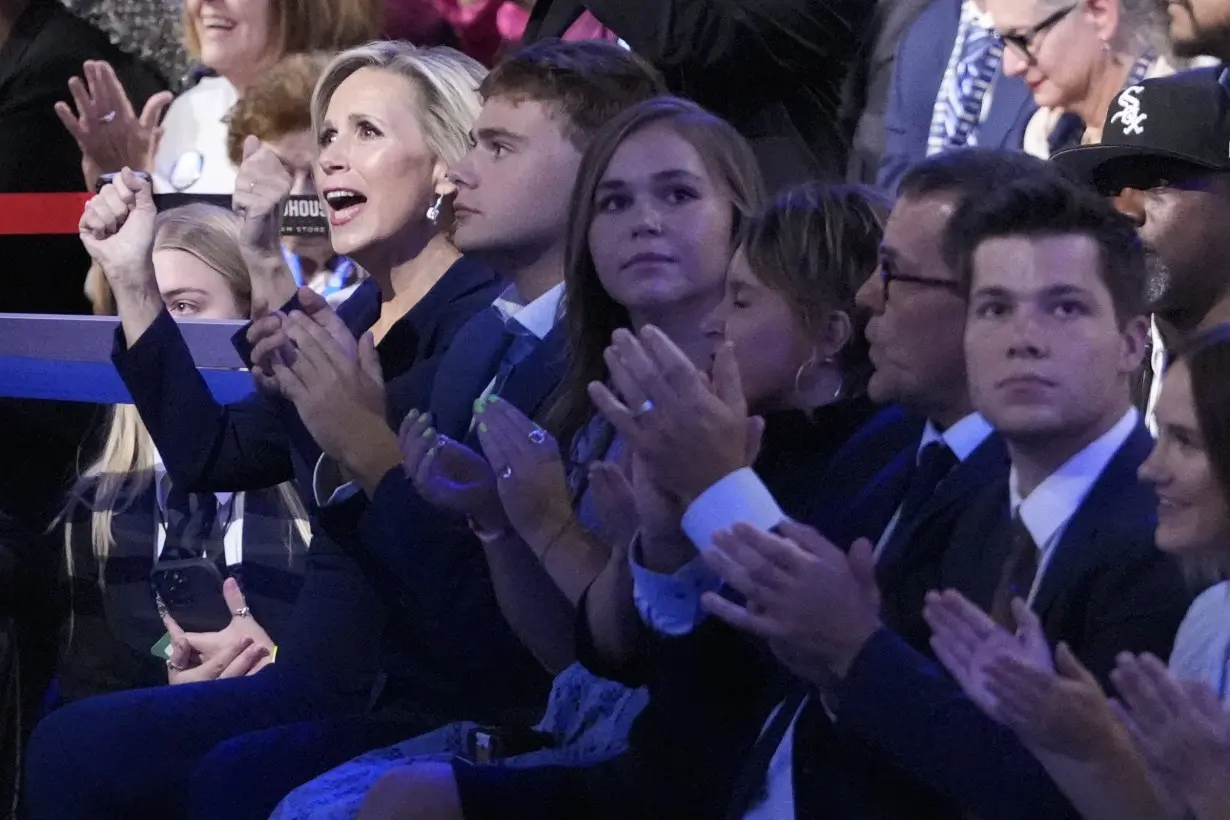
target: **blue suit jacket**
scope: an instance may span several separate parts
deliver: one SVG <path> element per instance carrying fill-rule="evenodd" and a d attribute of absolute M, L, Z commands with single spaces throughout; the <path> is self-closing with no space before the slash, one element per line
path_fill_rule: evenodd
<path fill-rule="evenodd" d="M 885 147 L 877 180 L 880 187 L 895 192 L 901 179 L 913 165 L 925 158 L 934 106 L 959 28 L 962 0 L 934 0 L 920 14 L 902 38 L 898 46 L 888 104 L 884 119 Z M 1036 108 L 1028 88 L 1019 78 L 1008 78 L 998 71 L 991 88 L 992 100 L 986 117 L 977 130 L 977 143 L 980 147 L 1018 149 L 1022 147 L 1025 127 Z"/>
<path fill-rule="evenodd" d="M 865 647 L 839 688 L 838 723 L 885 753 L 923 784 L 956 801 L 975 816 L 1025 820 L 1077 817 L 1040 765 L 1011 731 L 986 717 L 937 666 L 885 628 Z M 1138 482 L 1135 472 L 1154 444 L 1143 426 L 1137 428 L 1109 463 L 1064 531 L 1034 604 L 1050 642 L 1065 641 L 1105 686 L 1118 651 L 1151 652 L 1165 658 L 1192 597 L 1174 562 L 1154 547 L 1156 499 L 1151 489 Z M 960 590 L 980 606 L 988 608 L 1010 547 L 1006 479 L 989 488 L 960 518 L 944 557 L 941 584 Z"/>

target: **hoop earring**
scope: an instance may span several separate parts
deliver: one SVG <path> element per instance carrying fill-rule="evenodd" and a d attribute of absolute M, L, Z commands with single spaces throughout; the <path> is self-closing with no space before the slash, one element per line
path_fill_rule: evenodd
<path fill-rule="evenodd" d="M 814 354 L 801 364 L 795 374 L 793 385 L 796 394 L 802 392 L 801 381 L 804 373 L 807 368 L 817 363 Z"/>
<path fill-rule="evenodd" d="M 438 223 L 439 218 L 441 214 L 441 207 L 445 198 L 444 194 L 438 194 L 434 203 L 426 210 L 426 218 L 434 224 Z"/>
<path fill-rule="evenodd" d="M 796 393 L 802 393 L 801 382 L 804 373 L 807 367 L 820 364 L 830 365 L 835 362 L 835 358 L 831 356 L 826 357 L 822 362 L 818 362 L 813 355 L 800 366 L 796 373 L 794 381 L 794 388 Z M 830 403 L 835 402 L 841 398 L 844 390 L 844 376 L 838 371 L 838 384 L 830 400 Z"/>

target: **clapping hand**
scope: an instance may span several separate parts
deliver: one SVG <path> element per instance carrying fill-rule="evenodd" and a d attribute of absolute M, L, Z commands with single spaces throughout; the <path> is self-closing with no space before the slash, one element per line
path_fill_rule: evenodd
<path fill-rule="evenodd" d="M 414 410 L 404 420 L 399 433 L 399 441 L 405 470 L 421 496 L 433 505 L 472 517 L 486 531 L 498 531 L 509 528 L 496 487 L 495 476 L 486 460 L 466 446 L 436 431 L 431 425 L 430 415 Z"/>
<path fill-rule="evenodd" d="M 1050 649 L 1031 611 L 1019 600 L 1012 601 L 1012 610 L 1020 628 L 1015 635 L 1002 628 L 984 612 L 957 591 L 928 593 L 923 613 L 924 618 L 933 631 L 931 645 L 937 657 L 975 704 L 991 717 L 998 720 L 998 703 L 987 687 L 984 665 L 997 656 L 1004 655 L 1015 657 L 1037 668 L 1052 669 Z"/>
<path fill-rule="evenodd" d="M 860 651 L 882 625 L 879 616 L 880 596 L 875 579 L 871 544 L 864 539 L 854 543 L 848 556 L 812 528 L 788 521 L 780 526 L 780 536 L 743 524 L 715 536 L 713 548 L 700 552 L 708 564 L 724 581 L 746 598 L 747 606 L 739 606 L 715 593 L 706 593 L 701 601 L 709 612 L 737 628 L 770 641 L 795 671 L 816 669 L 809 677 L 818 685 L 828 685 L 831 675 L 843 678 Z"/>
<path fill-rule="evenodd" d="M 366 332 L 357 344 L 357 361 L 318 318 L 294 311 L 282 321 L 291 350 L 287 363 L 284 349 L 270 364 L 281 391 L 295 406 L 303 423 L 322 450 L 344 468 L 371 496 L 389 470 L 401 465 L 402 459 L 397 439 L 387 421 L 382 371 L 371 334 Z"/>
<path fill-rule="evenodd" d="M 1227 774 L 1230 770 L 1230 717 L 1214 692 L 1203 682 L 1176 681 L 1159 659 L 1149 653 L 1136 657 L 1124 652 L 1111 676 L 1122 700 L 1114 707 L 1152 771 L 1171 794 L 1185 801 L 1200 819 L 1226 817 L 1230 796 Z"/>
<path fill-rule="evenodd" d="M 618 397 L 604 383 L 591 383 L 589 393 L 600 413 L 630 442 L 662 488 L 680 500 L 685 507 L 715 482 L 741 467 L 749 466 L 757 448 L 749 447 L 749 438 L 758 427 L 749 424 L 748 411 L 731 345 L 723 344 L 716 354 L 711 379 L 696 369 L 683 352 L 658 329 L 647 325 L 638 337 L 626 330 L 617 330 L 604 356 Z"/>
<path fill-rule="evenodd" d="M 174 684 L 191 683 L 250 675 L 272 663 L 274 645 L 271 639 L 250 614 L 243 595 L 236 581 L 232 577 L 224 582 L 223 595 L 233 615 L 231 623 L 225 629 L 212 633 L 186 633 L 168 613 L 161 615 L 171 639 L 171 653 L 167 660 L 168 682 Z"/>
<path fill-rule="evenodd" d="M 1093 760 L 1115 743 L 1116 722 L 1100 685 L 1065 643 L 1060 643 L 1053 657 L 1037 616 L 1019 598 L 1011 603 L 1017 628 L 1014 635 L 994 623 L 986 614 L 954 590 L 928 595 L 923 615 L 933 630 L 932 647 L 970 698 L 991 718 L 1013 730 L 1029 748 L 1081 761 Z"/>
<path fill-rule="evenodd" d="M 522 538 L 540 553 L 544 552 L 574 519 L 572 501 L 559 446 L 553 437 L 508 402 L 492 396 L 475 404 L 475 418 L 478 423 L 477 433 L 484 452 L 495 473 L 497 490 L 507 519 Z"/>
<path fill-rule="evenodd" d="M 54 111 L 76 142 L 82 154 L 82 169 L 87 189 L 93 189 L 100 175 L 127 167 L 150 170 L 162 132 L 158 122 L 174 97 L 169 91 L 158 92 L 148 99 L 139 117 L 112 67 L 107 61 L 91 61 L 83 63 L 84 80 L 72 76 L 68 84 L 76 112 L 63 102 L 54 103 Z"/>

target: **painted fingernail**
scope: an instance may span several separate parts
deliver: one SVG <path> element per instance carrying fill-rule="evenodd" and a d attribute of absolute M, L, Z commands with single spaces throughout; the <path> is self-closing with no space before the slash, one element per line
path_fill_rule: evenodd
<path fill-rule="evenodd" d="M 435 434 L 434 428 L 429 427 L 423 432 L 422 437 L 425 438 L 432 438 Z"/>
<path fill-rule="evenodd" d="M 473 405 L 473 409 L 475 414 L 481 414 L 485 408 L 485 403 L 482 397 L 476 399 Z"/>
<path fill-rule="evenodd" d="M 480 423 L 478 428 L 479 432 L 486 433 L 488 430 L 487 425 L 484 423 Z"/>
<path fill-rule="evenodd" d="M 416 421 L 420 415 L 418 410 L 411 410 L 407 416 L 408 420 L 412 421 Z"/>

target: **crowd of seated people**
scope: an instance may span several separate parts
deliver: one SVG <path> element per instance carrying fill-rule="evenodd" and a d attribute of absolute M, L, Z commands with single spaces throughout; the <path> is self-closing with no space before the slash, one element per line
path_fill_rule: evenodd
<path fill-rule="evenodd" d="M 125 71 L 90 60 L 49 111 L 80 149 L 79 183 L 96 188 L 78 222 L 95 310 L 115 325 L 111 360 L 131 400 L 112 407 L 41 529 L 0 517 L 0 788 L 14 818 L 323 820 L 513 820 L 519 818 L 1230 820 L 1230 377 L 1230 154 L 1230 69 L 1199 60 L 1230 60 L 1230 3 L 1194 0 L 1162 9 L 1145 0 L 934 0 L 818 10 L 815 2 L 613 4 L 542 0 L 524 15 L 526 44 L 490 50 L 375 39 L 383 12 L 370 4 L 190 0 L 184 8 L 188 47 L 212 73 L 176 98 L 154 93 L 138 114 Z M 230 320 L 252 393 L 221 402 L 197 366 L 180 320 Z M 316 197 L 328 220 L 328 237 L 283 236 L 283 208 L 292 197 Z M 835 147 L 857 118 L 882 123 L 884 154 L 873 169 Z M 42 0 L 0 0 L 0 90 L 13 40 Z M 501 3 L 438 5 L 455 25 L 491 26 Z M 167 192 L 228 195 L 232 207 L 168 200 Z M 885 110 L 851 111 L 851 96 L 881 97 Z"/>

